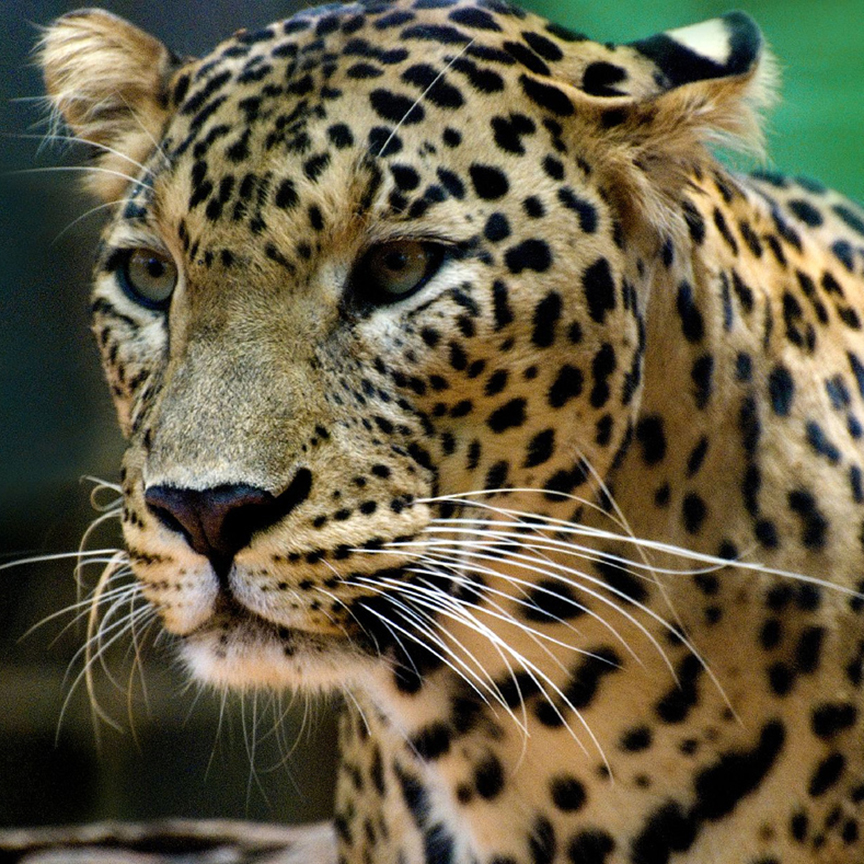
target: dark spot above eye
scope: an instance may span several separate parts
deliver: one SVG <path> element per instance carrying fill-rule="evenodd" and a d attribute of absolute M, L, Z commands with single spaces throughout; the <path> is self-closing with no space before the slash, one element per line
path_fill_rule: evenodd
<path fill-rule="evenodd" d="M 509 183 L 503 171 L 497 167 L 478 163 L 474 163 L 469 167 L 469 172 L 473 186 L 477 195 L 484 200 L 495 200 L 504 196 L 509 191 Z"/>
<path fill-rule="evenodd" d="M 425 117 L 425 112 L 422 106 L 413 99 L 386 89 L 377 89 L 372 91 L 369 97 L 373 110 L 383 119 L 402 125 L 409 125 L 422 122 Z"/>

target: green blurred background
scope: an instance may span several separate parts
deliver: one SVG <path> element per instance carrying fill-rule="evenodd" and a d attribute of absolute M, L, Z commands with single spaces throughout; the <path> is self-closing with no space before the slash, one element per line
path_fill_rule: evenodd
<path fill-rule="evenodd" d="M 290 711 L 271 734 L 281 706 L 229 703 L 220 729 L 220 701 L 188 687 L 163 647 L 149 647 L 145 664 L 149 704 L 136 684 L 130 721 L 125 703 L 130 662 L 124 648 L 111 661 L 118 687 L 99 672 L 103 702 L 125 731 L 120 734 L 104 726 L 99 753 L 81 686 L 76 689 L 60 725 L 62 702 L 82 664 L 72 659 L 84 636 L 80 629 L 65 630 L 70 614 L 21 639 L 31 625 L 76 599 L 69 562 L 0 569 L 0 825 L 171 815 L 243 817 L 295 821 L 328 814 L 332 776 L 332 726 L 323 707 L 317 721 L 304 723 L 305 703 Z M 15 175 L 18 169 L 74 163 L 75 154 L 40 144 L 40 82 L 29 55 L 40 25 L 81 3 L 0 0 L 0 350 L 0 564 L 26 555 L 73 551 L 90 518 L 88 474 L 115 480 L 121 446 L 87 329 L 87 283 L 92 251 L 100 221 L 98 212 L 75 221 L 91 207 L 67 172 Z M 770 168 L 820 179 L 860 200 L 864 199 L 864 0 L 755 0 L 740 5 L 758 21 L 779 60 L 783 78 L 782 101 L 768 119 Z M 286 2 L 223 0 L 177 0 L 169 3 L 114 0 L 100 4 L 152 31 L 180 54 L 198 54 L 240 26 L 257 26 L 290 14 L 296 6 Z M 602 41 L 626 41 L 715 16 L 731 8 L 722 0 L 622 0 L 601 3 L 536 1 L 525 6 Z M 110 526 L 94 538 L 94 545 L 116 545 Z"/>

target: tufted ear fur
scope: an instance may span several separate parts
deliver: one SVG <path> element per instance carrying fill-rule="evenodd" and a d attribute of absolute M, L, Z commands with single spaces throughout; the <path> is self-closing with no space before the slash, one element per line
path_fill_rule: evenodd
<path fill-rule="evenodd" d="M 771 103 L 778 78 L 773 58 L 765 51 L 759 27 L 744 13 L 733 12 L 722 17 L 620 46 L 603 46 L 593 43 L 587 57 L 575 58 L 566 76 L 576 85 L 579 114 L 588 118 L 587 146 L 597 146 L 596 160 L 606 166 L 610 193 L 617 198 L 624 218 L 647 218 L 660 230 L 670 230 L 670 214 L 685 182 L 706 158 L 706 146 L 715 143 L 761 155 L 763 142 L 759 111 Z"/>
<path fill-rule="evenodd" d="M 154 149 L 167 114 L 167 82 L 179 62 L 161 42 L 116 16 L 99 9 L 85 9 L 65 14 L 46 29 L 39 48 L 39 60 L 43 70 L 48 95 L 55 113 L 65 119 L 77 137 L 92 144 L 96 152 L 96 166 L 87 182 L 88 187 L 106 201 L 122 193 L 130 176 L 137 174 L 137 165 Z"/>

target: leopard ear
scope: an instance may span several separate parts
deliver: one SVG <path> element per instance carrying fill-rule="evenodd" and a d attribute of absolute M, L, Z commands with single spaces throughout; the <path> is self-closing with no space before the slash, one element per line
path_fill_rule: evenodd
<path fill-rule="evenodd" d="M 138 172 L 137 165 L 155 148 L 168 112 L 167 83 L 179 62 L 161 42 L 115 15 L 96 9 L 85 9 L 65 14 L 46 29 L 38 49 L 38 59 L 43 71 L 48 97 L 56 116 L 64 118 L 77 137 L 94 145 L 96 169 L 88 175 L 87 186 L 106 201 L 120 195 L 132 176 Z"/>
<path fill-rule="evenodd" d="M 717 144 L 761 155 L 763 144 L 760 111 L 773 101 L 777 78 L 775 62 L 765 48 L 759 28 L 745 13 L 733 12 L 718 18 L 619 46 L 595 46 L 590 57 L 583 61 L 574 82 L 581 115 L 589 117 L 590 136 L 609 157 L 610 168 L 621 176 L 614 176 L 612 186 L 624 190 L 622 205 L 626 208 L 640 207 L 657 221 L 664 221 L 664 212 L 676 199 L 693 168 L 707 160 L 706 145 Z"/>

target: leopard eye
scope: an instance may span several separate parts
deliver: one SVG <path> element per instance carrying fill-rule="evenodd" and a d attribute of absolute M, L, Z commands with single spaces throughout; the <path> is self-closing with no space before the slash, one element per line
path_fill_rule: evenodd
<path fill-rule="evenodd" d="M 122 252 L 116 264 L 117 277 L 121 286 L 131 299 L 150 309 L 167 309 L 178 280 L 178 270 L 172 258 L 161 252 L 145 248 L 136 248 Z"/>
<path fill-rule="evenodd" d="M 366 253 L 354 275 L 355 289 L 371 302 L 381 304 L 393 302 L 406 297 L 418 290 L 430 279 L 439 268 L 444 258 L 444 247 L 438 243 L 406 239 L 379 244 Z"/>

